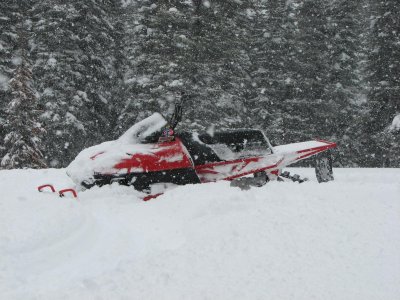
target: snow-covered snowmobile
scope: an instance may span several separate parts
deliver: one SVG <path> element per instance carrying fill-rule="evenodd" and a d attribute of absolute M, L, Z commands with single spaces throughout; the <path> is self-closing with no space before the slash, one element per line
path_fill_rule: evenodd
<path fill-rule="evenodd" d="M 161 114 L 156 113 L 134 125 L 117 140 L 103 143 L 83 150 L 67 168 L 67 173 L 77 185 L 86 188 L 114 183 L 132 186 L 137 190 L 147 192 L 146 200 L 163 193 L 168 186 L 211 182 L 221 180 L 229 180 L 233 186 L 245 187 L 262 185 L 271 180 L 286 178 L 301 182 L 300 178 L 296 176 L 291 176 L 286 172 L 282 172 L 283 168 L 291 164 L 336 147 L 335 143 L 322 140 L 316 140 L 277 146 L 273 147 L 263 132 L 256 129 L 244 129 L 220 131 L 209 133 L 185 132 L 174 133 L 175 127 L 181 118 L 181 108 L 179 104 L 170 123 Z M 317 161 L 316 171 L 318 182 L 324 182 L 333 180 L 332 169 L 332 161 L 327 154 Z M 247 177 L 254 173 L 254 177 Z"/>

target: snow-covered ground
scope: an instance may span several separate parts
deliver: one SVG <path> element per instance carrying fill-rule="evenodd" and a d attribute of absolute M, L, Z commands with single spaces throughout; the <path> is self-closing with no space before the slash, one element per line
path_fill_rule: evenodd
<path fill-rule="evenodd" d="M 310 183 L 272 182 L 263 187 L 242 191 L 224 182 L 179 187 L 154 200 L 143 202 L 131 188 L 116 186 L 97 188 L 80 193 L 78 200 L 58 197 L 50 193 L 37 193 L 36 185 L 51 182 L 59 189 L 72 186 L 62 169 L 0 171 L 0 299 L 262 299 L 400 299 L 400 169 L 335 169 L 336 181 L 318 185 L 311 169 L 295 169 L 296 173 L 310 177 Z"/>

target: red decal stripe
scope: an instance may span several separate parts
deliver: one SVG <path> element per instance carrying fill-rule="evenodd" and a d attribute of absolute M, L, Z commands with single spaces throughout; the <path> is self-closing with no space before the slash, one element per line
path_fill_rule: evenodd
<path fill-rule="evenodd" d="M 227 161 L 223 161 L 212 163 L 201 165 L 195 166 L 196 171 L 197 170 L 200 170 L 205 168 L 209 168 L 211 167 L 225 165 L 238 163 L 245 162 L 249 163 L 250 162 L 256 162 L 263 158 L 264 157 L 254 157 L 250 158 L 244 158 L 235 160 Z"/>
<path fill-rule="evenodd" d="M 263 171 L 277 168 L 282 162 L 283 160 L 283 158 L 276 163 L 276 164 L 262 168 L 257 169 L 249 171 L 244 173 L 238 174 L 224 178 L 224 180 L 229 180 L 229 181 L 237 178 L 252 174 Z"/>

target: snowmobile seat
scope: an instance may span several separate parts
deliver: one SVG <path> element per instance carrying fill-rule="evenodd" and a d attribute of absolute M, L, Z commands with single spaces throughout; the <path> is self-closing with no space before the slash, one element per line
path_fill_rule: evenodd
<path fill-rule="evenodd" d="M 187 132 L 182 132 L 175 136 L 179 137 L 191 156 L 195 165 L 203 165 L 209 163 L 222 161 L 214 151 L 211 147 L 200 141 L 197 133 Z"/>
<path fill-rule="evenodd" d="M 199 139 L 204 143 L 209 145 L 213 145 L 220 144 L 225 145 L 232 151 L 237 153 L 244 151 L 252 151 L 257 150 L 264 153 L 266 151 L 270 153 L 269 145 L 264 134 L 261 130 L 253 129 L 239 129 L 235 130 L 231 130 L 216 132 L 212 135 L 206 133 L 199 135 Z"/>

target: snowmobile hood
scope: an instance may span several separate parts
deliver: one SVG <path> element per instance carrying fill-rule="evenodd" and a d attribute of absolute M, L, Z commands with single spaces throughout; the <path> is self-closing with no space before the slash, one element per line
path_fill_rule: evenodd
<path fill-rule="evenodd" d="M 90 147 L 81 151 L 78 155 L 70 164 L 66 169 L 67 173 L 75 183 L 79 184 L 84 180 L 93 178 L 94 173 L 109 173 L 111 174 L 121 172 L 115 165 L 122 161 L 131 159 L 133 153 L 138 153 L 152 155 L 158 150 L 154 148 L 154 144 L 146 144 L 150 140 L 158 137 L 163 127 L 167 125 L 167 122 L 161 114 L 155 113 L 149 117 L 135 124 L 129 129 L 117 140 L 105 142 L 101 144 Z M 132 172 L 143 172 L 142 168 L 129 170 Z"/>

